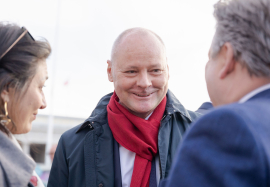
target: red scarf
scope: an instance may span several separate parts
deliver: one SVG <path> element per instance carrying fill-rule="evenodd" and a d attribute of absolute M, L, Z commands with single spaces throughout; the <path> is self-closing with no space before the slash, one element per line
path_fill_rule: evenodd
<path fill-rule="evenodd" d="M 149 187 L 149 183 L 151 168 L 151 162 L 153 158 L 157 154 L 158 148 L 157 141 L 158 143 L 158 134 L 160 123 L 164 113 L 166 104 L 166 96 L 156 108 L 153 113 L 148 120 L 143 119 L 132 114 L 125 108 L 119 103 L 119 99 L 114 92 L 107 107 L 108 116 L 108 120 L 110 128 L 115 139 L 118 143 L 127 149 L 131 151 L 136 153 L 132 177 L 130 187 Z"/>

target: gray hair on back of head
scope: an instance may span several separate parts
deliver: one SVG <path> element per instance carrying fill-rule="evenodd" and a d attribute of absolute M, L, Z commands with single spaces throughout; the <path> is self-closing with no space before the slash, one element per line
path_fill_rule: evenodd
<path fill-rule="evenodd" d="M 211 52 L 212 56 L 217 55 L 225 42 L 229 42 L 232 46 L 234 51 L 234 58 L 244 66 L 247 68 L 251 76 L 254 75 L 260 77 L 270 77 L 270 0 L 224 0 L 220 1 L 214 5 L 214 15 L 217 21 L 216 26 L 216 32 L 213 40 Z"/>
<path fill-rule="evenodd" d="M 151 30 L 139 27 L 134 27 L 136 28 L 131 28 L 124 31 L 117 37 L 113 45 L 111 53 L 111 59 L 112 61 L 115 53 L 116 53 L 118 45 L 122 42 L 122 40 L 131 34 L 138 33 L 147 35 L 145 34 L 151 34 L 157 38 L 160 43 L 161 43 L 164 48 L 165 51 L 165 48 L 166 50 L 165 45 L 162 39 L 157 34 L 152 31 Z"/>

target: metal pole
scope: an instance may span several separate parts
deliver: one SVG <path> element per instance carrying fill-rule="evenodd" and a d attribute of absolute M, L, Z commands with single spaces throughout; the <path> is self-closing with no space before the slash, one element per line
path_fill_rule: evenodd
<path fill-rule="evenodd" d="M 54 85 L 55 71 L 57 62 L 57 58 L 58 40 L 59 31 L 60 19 L 61 1 L 62 0 L 58 0 L 57 3 L 57 10 L 55 30 L 54 46 L 53 50 L 52 67 L 51 69 L 52 73 L 50 77 L 50 81 L 52 82 L 51 91 L 50 95 L 51 95 L 49 103 L 50 110 L 49 111 L 48 126 L 47 130 L 47 134 L 46 149 L 45 153 L 49 153 L 50 149 L 52 145 L 53 139 L 54 118 Z M 48 154 L 46 154 L 45 159 L 45 165 L 49 167 L 50 167 L 51 163 L 51 162 L 50 158 Z"/>

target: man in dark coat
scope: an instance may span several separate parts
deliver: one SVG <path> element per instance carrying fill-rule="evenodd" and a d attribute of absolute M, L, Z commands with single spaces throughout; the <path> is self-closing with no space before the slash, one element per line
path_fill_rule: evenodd
<path fill-rule="evenodd" d="M 214 106 L 219 106 L 195 122 L 185 136 L 176 156 L 168 179 L 160 183 L 162 187 L 247 187 L 270 187 L 270 13 L 270 0 L 232 0 L 230 1 L 221 1 L 216 4 L 214 14 L 217 21 L 216 33 L 211 46 L 209 54 L 209 60 L 205 69 L 206 81 L 209 95 Z"/>
<path fill-rule="evenodd" d="M 108 66 L 107 71 L 109 81 L 114 83 L 115 92 L 104 96 L 100 101 L 89 118 L 84 122 L 78 126 L 64 133 L 60 139 L 58 145 L 54 158 L 48 183 L 48 187 L 75 187 L 79 186 L 96 187 L 123 187 L 132 186 L 136 187 L 145 186 L 157 187 L 160 180 L 166 178 L 169 172 L 176 149 L 181 140 L 184 133 L 192 122 L 200 115 L 186 110 L 168 89 L 169 71 L 164 43 L 159 36 L 149 30 L 140 28 L 133 28 L 124 32 L 116 39 L 112 51 L 111 60 L 108 60 Z"/>

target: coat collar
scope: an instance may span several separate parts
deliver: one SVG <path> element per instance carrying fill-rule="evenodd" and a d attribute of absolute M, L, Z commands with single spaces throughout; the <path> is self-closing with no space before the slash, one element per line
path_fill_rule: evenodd
<path fill-rule="evenodd" d="M 192 121 L 191 117 L 188 112 L 175 96 L 169 89 L 167 93 L 166 96 L 167 94 L 167 99 L 166 110 L 168 115 L 175 113 L 179 113 L 190 120 L 191 123 Z"/>
<path fill-rule="evenodd" d="M 247 101 L 251 101 L 259 99 L 270 99 L 270 89 L 266 89 L 266 90 L 260 92 L 248 99 Z"/>
<path fill-rule="evenodd" d="M 22 186 L 26 186 L 29 182 L 32 175 L 32 173 L 35 167 L 35 165 L 34 161 L 22 152 L 5 134 L 0 131 L 0 143 L 1 141 L 0 148 L 0 161 L 1 159 L 0 166 L 6 175 L 5 176 L 5 180 L 9 183 L 10 187 Z"/>
<path fill-rule="evenodd" d="M 269 83 L 267 84 L 266 84 L 255 89 L 250 92 L 244 96 L 238 101 L 239 103 L 243 103 L 247 101 L 258 94 L 266 90 L 270 89 L 270 83 Z"/>
<path fill-rule="evenodd" d="M 95 129 L 96 124 L 103 124 L 107 123 L 107 106 L 113 93 L 110 93 L 101 98 L 96 107 L 90 116 L 90 117 L 85 120 L 77 131 L 76 133 L 89 126 L 90 123 Z M 167 96 L 167 100 L 165 112 L 165 115 L 171 115 L 175 113 L 179 113 L 185 117 L 191 122 L 192 122 L 192 118 L 190 117 L 189 113 L 174 95 L 170 90 L 168 90 L 166 96 Z"/>
<path fill-rule="evenodd" d="M 198 111 L 200 109 L 208 110 L 212 108 L 213 108 L 213 106 L 211 102 L 205 102 L 199 107 Z"/>
<path fill-rule="evenodd" d="M 94 128 L 97 125 L 94 122 L 101 124 L 103 124 L 107 123 L 107 106 L 113 93 L 110 93 L 101 98 L 101 99 L 98 103 L 96 107 L 93 111 L 91 115 L 84 121 L 80 127 L 76 132 L 77 133 L 83 129 L 89 126 L 90 123 Z"/>

